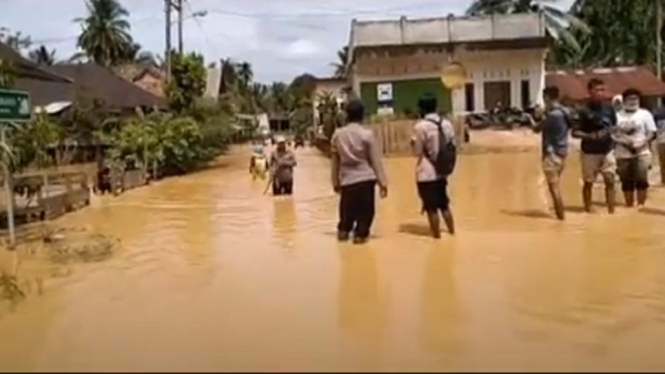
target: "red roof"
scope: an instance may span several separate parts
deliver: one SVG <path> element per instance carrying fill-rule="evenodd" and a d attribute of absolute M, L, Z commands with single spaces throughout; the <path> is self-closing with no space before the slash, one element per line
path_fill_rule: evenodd
<path fill-rule="evenodd" d="M 587 87 L 588 81 L 593 78 L 597 78 L 605 82 L 608 93 L 613 96 L 620 94 L 625 90 L 629 88 L 634 88 L 640 90 L 644 96 L 665 96 L 665 83 L 659 80 L 648 68 L 641 66 L 634 66 L 630 67 L 599 68 L 588 70 L 548 71 L 546 75 L 546 86 L 555 86 L 560 89 L 561 98 L 568 98 L 574 100 L 584 100 L 588 98 Z"/>

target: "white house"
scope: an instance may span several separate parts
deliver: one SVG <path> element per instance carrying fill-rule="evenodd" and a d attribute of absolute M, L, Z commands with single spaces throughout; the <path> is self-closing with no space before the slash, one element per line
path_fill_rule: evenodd
<path fill-rule="evenodd" d="M 541 102 L 545 79 L 545 59 L 549 41 L 541 14 L 529 14 L 498 15 L 478 17 L 451 17 L 409 20 L 404 17 L 398 20 L 380 21 L 352 21 L 349 45 L 348 78 L 353 90 L 363 101 L 370 112 L 376 112 L 381 108 L 386 108 L 399 112 L 415 111 L 418 97 L 426 92 L 436 95 L 439 99 L 441 110 L 459 113 L 485 111 L 499 104 L 520 108 Z M 452 61 L 462 64 L 466 73 L 466 83 L 464 88 L 450 90 L 441 83 L 442 70 Z"/>
<path fill-rule="evenodd" d="M 316 84 L 312 93 L 311 104 L 312 102 L 312 111 L 314 120 L 313 124 L 319 125 L 319 106 L 323 98 L 328 95 L 339 105 L 347 101 L 347 92 L 348 82 L 343 78 L 338 78 L 333 77 L 329 78 L 316 78 Z"/>

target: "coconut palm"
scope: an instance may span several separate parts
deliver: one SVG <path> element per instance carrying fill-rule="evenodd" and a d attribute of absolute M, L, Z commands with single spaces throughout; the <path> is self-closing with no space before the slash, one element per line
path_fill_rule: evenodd
<path fill-rule="evenodd" d="M 55 57 L 56 50 L 51 50 L 47 49 L 44 45 L 42 45 L 36 49 L 29 52 L 29 58 L 38 64 L 43 65 L 54 65 L 56 60 Z"/>
<path fill-rule="evenodd" d="M 127 10 L 116 0 L 86 0 L 86 7 L 89 15 L 84 18 L 76 18 L 75 22 L 80 23 L 82 28 L 82 32 L 77 41 L 77 46 L 82 50 L 93 60 L 101 65 L 108 66 L 121 62 L 132 45 L 132 39 L 129 33 L 130 25 L 126 18 L 129 14 Z"/>
<path fill-rule="evenodd" d="M 245 61 L 237 64 L 236 67 L 236 74 L 242 87 L 244 88 L 248 87 L 251 82 L 253 78 L 253 72 L 251 64 Z"/>
<path fill-rule="evenodd" d="M 470 7 L 466 11 L 467 15 L 506 14 L 537 12 L 543 14 L 546 24 L 546 30 L 551 37 L 568 45 L 575 50 L 580 50 L 581 48 L 578 41 L 570 31 L 574 29 L 580 30 L 586 33 L 590 33 L 590 29 L 588 25 L 580 19 L 569 13 L 558 8 L 554 3 L 560 2 L 560 0 L 474 0 Z"/>
<path fill-rule="evenodd" d="M 237 81 L 237 77 L 236 64 L 229 58 L 221 59 L 220 63 L 222 71 L 221 85 L 220 89 L 220 93 L 225 93 L 229 91 L 235 85 Z"/>
<path fill-rule="evenodd" d="M 124 52 L 124 53 L 121 59 L 128 63 L 136 63 L 148 65 L 152 65 L 157 66 L 158 64 L 156 56 L 152 53 L 148 51 L 142 50 L 142 46 L 137 43 L 132 43 Z"/>
<path fill-rule="evenodd" d="M 341 78 L 346 75 L 346 65 L 348 61 L 348 47 L 344 47 L 337 52 L 338 62 L 333 63 L 332 65 L 335 69 L 335 74 L 334 72 L 335 77 Z"/>

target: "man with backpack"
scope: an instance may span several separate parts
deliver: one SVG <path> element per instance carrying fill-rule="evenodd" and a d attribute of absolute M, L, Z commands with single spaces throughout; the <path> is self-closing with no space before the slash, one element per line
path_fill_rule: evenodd
<path fill-rule="evenodd" d="M 449 206 L 450 202 L 447 190 L 447 179 L 454 169 L 456 158 L 455 131 L 450 121 L 438 115 L 437 110 L 438 103 L 434 96 L 427 94 L 419 99 L 418 104 L 421 118 L 415 125 L 412 140 L 414 154 L 417 158 L 416 175 L 418 193 L 423 205 L 423 210 L 427 215 L 431 233 L 434 238 L 441 238 L 439 213 L 440 211 L 449 233 L 454 236 L 454 220 Z"/>
<path fill-rule="evenodd" d="M 560 178 L 564 168 L 566 159 L 568 152 L 568 133 L 571 127 L 570 115 L 567 108 L 561 105 L 559 101 L 559 90 L 555 87 L 546 87 L 543 92 L 546 106 L 544 116 L 540 108 L 536 109 L 535 120 L 532 124 L 534 131 L 542 133 L 542 167 L 548 187 L 550 195 L 552 199 L 557 219 L 564 220 L 565 216 L 565 212 L 560 189 Z"/>

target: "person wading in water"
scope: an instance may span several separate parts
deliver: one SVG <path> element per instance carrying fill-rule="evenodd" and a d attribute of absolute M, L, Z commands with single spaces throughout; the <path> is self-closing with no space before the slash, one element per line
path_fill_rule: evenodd
<path fill-rule="evenodd" d="M 434 238 L 441 238 L 439 213 L 440 211 L 448 230 L 451 235 L 455 234 L 454 221 L 449 205 L 450 201 L 447 191 L 448 177 L 454 169 L 456 158 L 455 132 L 451 122 L 437 114 L 437 101 L 435 97 L 430 95 L 424 95 L 418 102 L 421 118 L 415 125 L 412 140 L 413 151 L 417 158 L 416 175 L 418 193 L 423 205 L 423 210 L 427 215 L 431 233 Z"/>
<path fill-rule="evenodd" d="M 594 78 L 588 82 L 587 87 L 590 99 L 586 107 L 580 113 L 579 120 L 572 132 L 573 137 L 581 139 L 581 162 L 583 182 L 583 188 L 582 192 L 585 212 L 592 213 L 592 188 L 598 174 L 602 175 L 605 187 L 605 194 L 608 211 L 612 215 L 615 210 L 615 183 L 616 161 L 613 149 L 614 145 L 611 136 L 612 129 L 616 124 L 616 113 L 610 103 L 605 103 L 606 96 L 605 83 L 601 80 Z"/>
<path fill-rule="evenodd" d="M 555 87 L 547 87 L 544 91 L 545 105 L 546 103 L 544 118 L 538 118 L 542 114 L 536 113 L 536 122 L 532 123 L 534 131 L 542 133 L 542 166 L 554 207 L 556 215 L 559 220 L 564 220 L 565 216 L 564 207 L 560 187 L 560 178 L 565 166 L 565 163 L 568 152 L 568 133 L 571 124 L 570 120 L 570 116 L 566 108 L 561 105 L 559 101 L 559 90 Z"/>
<path fill-rule="evenodd" d="M 653 115 L 648 110 L 640 108 L 641 93 L 635 89 L 627 89 L 623 94 L 623 109 L 617 113 L 617 124 L 612 135 L 615 142 L 615 154 L 617 161 L 617 173 L 620 179 L 626 206 L 633 207 L 636 199 L 638 206 L 643 206 L 647 198 L 647 191 L 649 186 L 648 175 L 652 158 L 650 147 L 650 143 L 654 138 L 657 130 Z"/>
<path fill-rule="evenodd" d="M 292 195 L 293 189 L 293 170 L 297 163 L 294 153 L 286 147 L 286 139 L 282 136 L 275 136 L 276 148 L 272 153 L 270 159 L 270 163 L 273 195 Z"/>
<path fill-rule="evenodd" d="M 364 106 L 359 100 L 352 100 L 346 107 L 346 111 L 348 124 L 335 130 L 331 140 L 331 171 L 333 190 L 340 195 L 339 209 L 338 240 L 343 241 L 349 240 L 350 232 L 354 234 L 353 241 L 358 245 L 368 240 L 375 213 L 375 187 L 378 181 L 381 198 L 387 197 L 387 182 L 381 159 L 381 155 L 376 143 L 372 130 L 361 125 L 364 117 Z"/>

